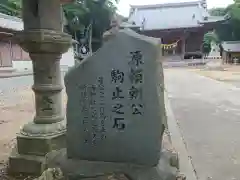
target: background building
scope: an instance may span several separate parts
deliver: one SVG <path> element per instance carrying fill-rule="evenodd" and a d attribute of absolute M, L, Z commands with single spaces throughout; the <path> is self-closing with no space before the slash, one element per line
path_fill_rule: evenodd
<path fill-rule="evenodd" d="M 32 62 L 27 52 L 26 52 L 17 44 L 10 38 L 13 32 L 24 30 L 23 29 L 23 24 L 22 20 L 16 17 L 11 16 L 0 13 L 0 72 L 11 71 L 26 71 L 24 70 L 31 71 L 32 69 Z M 74 65 L 74 57 L 73 48 L 70 48 L 68 52 L 64 54 L 63 55 L 61 61 L 61 66 L 62 68 L 66 68 L 70 67 Z"/>
<path fill-rule="evenodd" d="M 222 54 L 222 58 L 224 63 L 239 63 L 240 57 L 240 41 L 226 41 L 222 43 L 222 47 L 223 51 Z"/>
<path fill-rule="evenodd" d="M 129 23 L 139 27 L 142 33 L 146 35 L 154 37 L 161 38 L 163 44 L 170 44 L 177 43 L 176 47 L 162 50 L 165 56 L 171 55 L 179 56 L 182 58 L 188 58 L 192 56 L 202 56 L 202 46 L 203 38 L 205 33 L 211 30 L 220 22 L 224 21 L 224 17 L 216 17 L 210 16 L 207 10 L 207 5 L 205 0 L 198 1 L 191 2 L 171 3 L 153 5 L 149 5 L 131 6 L 130 14 L 128 19 Z"/>

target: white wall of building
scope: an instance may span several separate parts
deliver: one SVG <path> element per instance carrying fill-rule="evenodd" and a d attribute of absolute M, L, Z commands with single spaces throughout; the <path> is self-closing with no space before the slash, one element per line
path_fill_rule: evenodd
<path fill-rule="evenodd" d="M 60 62 L 61 68 L 62 70 L 66 70 L 71 67 L 74 66 L 75 61 L 74 60 L 74 53 L 73 48 L 70 48 L 67 52 L 62 55 L 62 58 Z M 13 61 L 13 68 L 18 71 L 32 71 L 32 61 L 21 61 L 17 60 L 19 61 Z"/>
<path fill-rule="evenodd" d="M 32 61 L 21 61 L 17 60 L 19 61 L 15 61 L 11 62 L 13 63 L 13 68 L 18 71 L 32 71 Z"/>
<path fill-rule="evenodd" d="M 60 61 L 61 68 L 67 68 L 71 67 L 75 65 L 74 54 L 74 52 L 73 47 L 69 49 L 68 52 L 64 53 L 62 56 L 61 63 Z"/>
<path fill-rule="evenodd" d="M 18 31 L 23 30 L 23 21 L 19 18 L 7 15 L 0 13 L 0 27 L 11 29 Z M 61 64 L 61 68 L 64 69 L 74 66 L 75 61 L 74 60 L 74 54 L 73 47 L 66 52 L 66 53 L 62 55 Z M 13 69 L 17 70 L 18 71 L 32 71 L 32 62 L 30 61 L 21 61 L 17 60 L 19 61 L 13 61 L 12 63 Z"/>
<path fill-rule="evenodd" d="M 23 30 L 23 23 L 21 19 L 16 17 L 11 16 L 1 13 L 0 14 L 0 27 L 8 29 L 18 30 L 17 31 Z"/>

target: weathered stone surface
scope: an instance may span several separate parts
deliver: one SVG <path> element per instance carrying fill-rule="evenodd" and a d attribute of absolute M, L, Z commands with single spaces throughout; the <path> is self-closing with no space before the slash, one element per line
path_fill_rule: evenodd
<path fill-rule="evenodd" d="M 17 174 L 22 173 L 27 174 L 38 175 L 42 173 L 45 169 L 45 164 L 46 166 L 45 159 L 43 156 L 27 155 L 23 155 L 19 154 L 16 147 L 15 147 L 12 152 L 9 158 L 9 167 L 8 169 L 11 174 Z"/>
<path fill-rule="evenodd" d="M 49 57 L 48 58 L 55 55 L 59 56 L 61 54 L 67 52 L 67 51 L 72 44 L 72 39 L 70 35 L 62 32 L 49 30 L 50 29 L 29 29 L 31 30 L 26 30 L 18 32 L 15 35 L 16 40 L 26 52 L 32 53 L 36 53 L 35 58 L 37 58 L 36 56 L 37 54 L 39 59 L 41 57 L 43 60 L 47 57 L 42 57 L 41 56 L 45 55 L 42 53 L 48 53 Z M 62 57 L 59 57 L 59 61 L 60 59 Z M 34 59 L 30 58 L 33 60 L 36 60 Z"/>
<path fill-rule="evenodd" d="M 43 173 L 39 178 L 33 179 L 36 180 L 64 180 L 67 178 L 64 178 L 63 174 L 60 168 L 50 168 L 45 171 Z"/>
<path fill-rule="evenodd" d="M 157 62 L 158 79 L 156 82 L 157 83 L 158 91 L 158 96 L 160 104 L 160 113 L 162 117 L 162 122 L 164 126 L 162 130 L 162 134 L 164 131 L 166 127 L 167 129 L 167 118 L 165 109 L 164 96 L 165 91 L 164 78 L 163 68 L 162 64 L 162 60 L 160 59 L 158 59 Z"/>
<path fill-rule="evenodd" d="M 163 144 L 162 148 L 166 149 L 166 150 L 171 152 L 171 157 L 169 158 L 170 162 L 170 164 L 171 166 L 176 168 L 179 169 L 180 169 L 179 160 L 179 155 L 176 151 L 172 144 L 170 137 L 170 133 L 169 133 L 168 129 L 166 129 L 163 135 L 163 140 L 162 144 Z"/>
<path fill-rule="evenodd" d="M 158 96 L 163 92 L 161 90 L 159 95 L 156 81 L 159 80 L 158 68 L 159 50 L 159 40 L 142 36 L 130 30 L 121 30 L 96 53 L 71 70 L 65 77 L 66 92 L 68 96 L 67 113 L 67 146 L 69 158 L 78 158 L 83 160 L 87 160 L 111 162 L 126 162 L 152 166 L 157 165 L 160 157 L 161 148 L 162 124 L 162 116 L 160 109 L 165 107 L 160 107 Z"/>
<path fill-rule="evenodd" d="M 170 159 L 172 156 L 172 152 L 163 150 L 161 154 L 161 158 L 157 166 L 152 167 L 136 165 L 128 163 L 117 163 L 89 161 L 78 160 L 68 159 L 65 148 L 63 150 L 52 152 L 48 154 L 46 160 L 48 168 L 60 168 L 65 176 L 71 180 L 94 179 L 103 180 L 104 177 L 108 176 L 108 177 L 115 173 L 119 173 L 123 175 L 127 178 L 133 180 L 176 180 L 178 176 L 181 177 L 178 172 L 177 168 L 170 166 Z"/>
<path fill-rule="evenodd" d="M 24 27 L 25 30 L 34 29 L 48 29 L 58 31 L 62 29 L 63 19 L 63 17 L 59 15 L 62 14 L 60 6 L 60 1 L 58 0 L 50 0 L 52 1 L 46 0 L 41 0 L 41 2 L 38 0 L 23 0 L 22 2 L 24 7 L 23 11 Z"/>
<path fill-rule="evenodd" d="M 44 156 L 49 152 L 50 152 L 53 150 L 57 150 L 66 147 L 66 142 L 65 144 L 66 137 L 65 133 L 61 133 L 63 134 L 58 134 L 50 136 L 40 137 L 42 136 L 36 137 L 32 137 L 26 136 L 19 134 L 17 137 L 18 151 L 20 154 L 31 155 L 35 155 Z"/>
<path fill-rule="evenodd" d="M 114 173 L 112 174 L 102 175 L 90 178 L 85 178 L 82 180 L 86 179 L 84 180 L 130 180 L 130 178 L 126 177 L 126 175 L 120 173 L 118 174 Z M 73 177 L 71 178 L 71 177 L 68 179 L 73 179 L 71 180 L 77 179 L 77 177 Z"/>
<path fill-rule="evenodd" d="M 62 95 L 61 93 L 63 86 L 60 69 L 60 63 L 61 55 L 68 50 L 72 43 L 72 39 L 71 36 L 62 32 L 62 15 L 61 4 L 59 0 L 22 0 L 23 12 L 24 30 L 16 33 L 15 36 L 17 43 L 27 52 L 28 52 L 33 62 L 34 84 L 32 88 L 35 94 L 36 115 L 33 122 L 24 125 L 17 137 L 17 151 L 10 156 L 9 163 L 10 171 L 17 173 L 41 174 L 44 169 L 44 157 L 48 152 L 65 147 L 65 140 L 66 124 L 63 122 L 65 117 L 63 111 Z"/>

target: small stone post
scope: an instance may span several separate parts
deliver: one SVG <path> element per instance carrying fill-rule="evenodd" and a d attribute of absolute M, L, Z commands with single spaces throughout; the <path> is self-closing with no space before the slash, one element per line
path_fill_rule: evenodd
<path fill-rule="evenodd" d="M 35 94 L 36 114 L 33 121 L 25 125 L 17 136 L 17 146 L 13 151 L 9 159 L 9 169 L 11 173 L 41 174 L 45 167 L 45 155 L 53 150 L 61 149 L 65 147 L 65 140 L 66 126 L 64 120 L 65 116 L 62 109 L 62 96 L 61 92 L 63 88 L 60 67 L 60 61 L 62 54 L 66 52 L 71 45 L 72 40 L 71 36 L 62 32 L 62 12 L 60 0 L 22 0 L 23 12 L 24 30 L 16 34 L 15 36 L 18 42 L 25 51 L 29 52 L 33 64 L 34 80 L 34 84 L 32 88 Z"/>
<path fill-rule="evenodd" d="M 184 56 L 186 51 L 186 37 L 185 35 L 182 39 L 182 60 L 184 60 Z"/>

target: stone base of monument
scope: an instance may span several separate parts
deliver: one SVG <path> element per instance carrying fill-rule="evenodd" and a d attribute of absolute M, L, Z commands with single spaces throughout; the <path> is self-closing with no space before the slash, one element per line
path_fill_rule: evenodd
<path fill-rule="evenodd" d="M 36 137 L 26 136 L 19 134 L 17 137 L 17 145 L 13 150 L 9 158 L 9 172 L 12 174 L 17 174 L 22 173 L 26 174 L 39 175 L 44 171 L 46 166 L 45 155 L 50 152 L 54 150 L 60 149 L 66 147 L 65 142 L 65 133 L 61 133 L 63 134 L 51 135 L 53 136 Z"/>
<path fill-rule="evenodd" d="M 162 148 L 163 147 L 160 160 L 157 166 L 152 167 L 150 166 L 143 166 L 132 164 L 119 163 L 109 162 L 98 162 L 73 159 L 68 159 L 66 149 L 61 150 L 52 152 L 46 155 L 46 168 L 52 169 L 56 168 L 60 168 L 63 172 L 67 180 L 79 180 L 83 179 L 94 180 L 186 180 L 185 176 L 180 174 L 179 169 L 179 160 L 178 153 L 174 149 L 170 140 L 169 134 L 166 130 L 163 136 Z"/>
<path fill-rule="evenodd" d="M 52 151 L 61 149 L 66 147 L 66 130 L 65 126 L 66 122 L 62 120 L 62 122 L 50 124 L 36 124 L 31 122 L 23 126 L 23 127 L 20 131 L 17 136 L 17 145 L 13 150 L 9 158 L 9 172 L 13 174 L 19 174 L 19 173 L 35 175 L 40 175 L 45 169 L 45 158 L 46 154 Z"/>
<path fill-rule="evenodd" d="M 55 135 L 43 137 L 35 137 L 37 138 L 20 135 L 17 137 L 18 147 L 18 152 L 21 154 L 32 154 L 36 155 L 45 156 L 48 152 L 66 147 L 66 142 L 65 144 L 66 135 L 64 134 L 60 134 L 62 135 Z"/>
<path fill-rule="evenodd" d="M 160 160 L 158 165 L 154 166 L 155 167 L 136 165 L 137 164 L 106 162 L 88 161 L 82 160 L 68 159 L 67 156 L 66 149 L 61 149 L 63 150 L 53 152 L 48 154 L 46 159 L 48 168 L 55 168 L 57 167 L 61 169 L 66 177 L 70 180 L 77 180 L 93 178 L 102 179 L 100 178 L 107 175 L 116 174 L 121 174 L 131 180 L 176 180 L 179 176 L 179 172 L 177 168 L 171 165 L 172 158 L 174 154 L 171 151 L 165 150 L 162 151 Z"/>
<path fill-rule="evenodd" d="M 17 174 L 22 173 L 38 175 L 42 173 L 45 170 L 46 160 L 44 156 L 28 155 L 22 155 L 18 153 L 17 147 L 15 147 L 12 152 L 9 158 L 9 166 L 8 170 L 10 174 Z"/>

